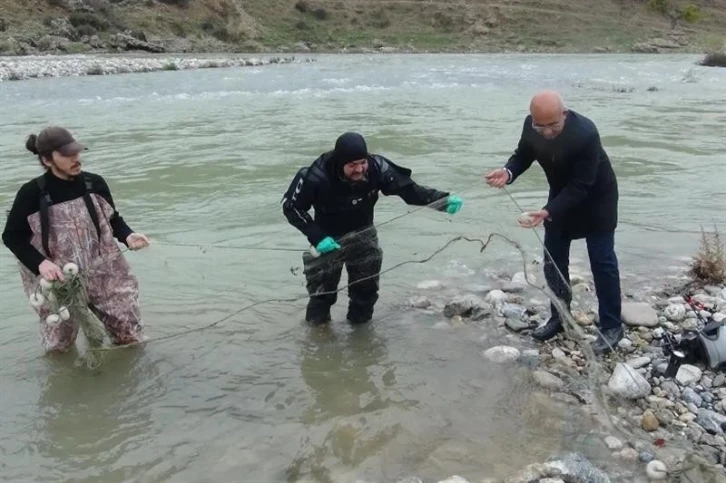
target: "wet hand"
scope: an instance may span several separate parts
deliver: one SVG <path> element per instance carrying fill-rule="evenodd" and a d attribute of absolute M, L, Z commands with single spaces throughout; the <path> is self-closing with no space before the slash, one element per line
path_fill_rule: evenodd
<path fill-rule="evenodd" d="M 132 250 L 139 250 L 149 246 L 149 240 L 145 235 L 137 233 L 132 233 L 127 237 L 126 242 L 127 246 Z"/>
<path fill-rule="evenodd" d="M 447 202 L 446 211 L 450 214 L 455 214 L 462 208 L 463 200 L 458 196 L 453 195 L 448 197 Z"/>
<path fill-rule="evenodd" d="M 533 212 L 525 213 L 518 218 L 518 222 L 521 227 L 528 228 L 533 228 L 540 225 L 542 222 L 550 217 L 549 211 L 543 209 L 539 211 Z"/>
<path fill-rule="evenodd" d="M 39 272 L 41 276 L 45 279 L 49 281 L 53 281 L 57 280 L 62 281 L 64 280 L 63 272 L 59 266 L 49 260 L 44 260 L 39 266 Z"/>
<path fill-rule="evenodd" d="M 496 188 L 500 188 L 504 187 L 509 180 L 509 172 L 504 168 L 498 168 L 485 175 L 484 179 L 488 185 Z"/>
<path fill-rule="evenodd" d="M 320 241 L 315 248 L 318 252 L 322 254 L 330 252 L 342 248 L 332 237 L 327 237 Z"/>

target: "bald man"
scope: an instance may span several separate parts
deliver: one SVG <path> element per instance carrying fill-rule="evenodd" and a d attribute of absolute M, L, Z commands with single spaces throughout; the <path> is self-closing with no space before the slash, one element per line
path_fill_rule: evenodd
<path fill-rule="evenodd" d="M 624 335 L 621 319 L 621 294 L 618 262 L 614 248 L 614 233 L 617 225 L 618 195 L 617 181 L 608 156 L 602 147 L 598 131 L 594 123 L 584 116 L 566 108 L 560 95 L 553 91 L 543 91 L 533 97 L 530 104 L 530 114 L 525 119 L 518 145 L 506 165 L 487 174 L 484 179 L 491 186 L 499 188 L 512 183 L 530 167 L 535 160 L 541 165 L 549 184 L 548 202 L 541 210 L 531 213 L 520 225 L 524 227 L 534 227 L 544 223 L 545 233 L 544 274 L 550 289 L 570 307 L 572 295 L 569 286 L 569 253 L 572 240 L 585 238 L 599 305 L 599 315 L 601 334 L 592 345 L 597 352 L 608 352 Z M 533 337 L 542 341 L 550 339 L 563 330 L 561 315 L 552 303 L 550 319 L 534 331 Z"/>

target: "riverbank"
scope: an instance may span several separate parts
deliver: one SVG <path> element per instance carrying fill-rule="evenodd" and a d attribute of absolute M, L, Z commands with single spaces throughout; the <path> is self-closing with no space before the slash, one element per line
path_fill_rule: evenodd
<path fill-rule="evenodd" d="M 451 330 L 467 324 L 496 325 L 501 334 L 500 340 L 482 340 L 482 358 L 490 365 L 519 365 L 529 368 L 533 384 L 541 389 L 531 396 L 542 404 L 560 404 L 570 411 L 580 411 L 593 419 L 603 431 L 595 436 L 611 455 L 610 460 L 599 466 L 577 453 L 553 454 L 550 460 L 530 466 L 506 479 L 503 483 L 527 483 L 533 481 L 590 483 L 668 481 L 680 475 L 683 481 L 726 482 L 726 366 L 713 367 L 705 355 L 693 350 L 673 374 L 668 372 L 670 359 L 669 344 L 703 328 L 706 321 L 721 323 L 726 319 L 726 284 L 706 285 L 696 289 L 684 274 L 683 284 L 648 293 L 632 294 L 624 299 L 622 316 L 627 330 L 615 353 L 596 357 L 587 347 L 596 337 L 597 304 L 591 276 L 574 268 L 572 276 L 574 299 L 572 337 L 561 335 L 539 346 L 531 338 L 531 331 L 549 317 L 549 301 L 537 288 L 544 287 L 535 271 L 528 273 L 529 283 L 524 272 L 494 275 L 489 286 L 450 298 L 443 284 L 435 279 L 418 284 L 420 293 L 408 300 L 412 309 L 444 315 L 447 321 L 436 324 L 438 330 Z M 461 475 L 438 483 L 464 483 L 477 480 Z"/>
<path fill-rule="evenodd" d="M 202 58 L 161 55 L 150 57 L 112 56 L 94 56 L 77 55 L 73 56 L 40 56 L 0 59 L 0 81 L 26 80 L 34 78 L 122 74 L 129 73 L 234 67 L 251 67 L 313 61 L 310 59 L 296 60 L 295 56 L 262 58 L 256 57 L 208 57 Z"/>

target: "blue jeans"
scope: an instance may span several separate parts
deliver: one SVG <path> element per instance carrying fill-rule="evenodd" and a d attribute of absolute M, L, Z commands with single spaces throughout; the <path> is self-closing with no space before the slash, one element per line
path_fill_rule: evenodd
<path fill-rule="evenodd" d="M 614 248 L 614 231 L 606 234 L 589 236 L 585 238 L 599 306 L 600 329 L 618 328 L 621 324 L 621 292 L 618 262 Z M 544 242 L 545 246 L 551 257 L 545 251 L 544 258 L 544 273 L 548 286 L 556 296 L 562 299 L 569 307 L 572 297 L 569 287 L 570 283 L 569 272 L 569 256 L 572 239 L 560 233 L 554 233 L 546 229 Z M 551 303 L 551 313 L 554 317 L 557 312 L 555 306 Z M 563 281 L 560 272 L 566 280 L 566 285 Z"/>

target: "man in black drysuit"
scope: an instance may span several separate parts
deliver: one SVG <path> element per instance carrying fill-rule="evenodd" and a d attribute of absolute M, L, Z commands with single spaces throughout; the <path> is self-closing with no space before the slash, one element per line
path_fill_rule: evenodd
<path fill-rule="evenodd" d="M 306 321 L 317 325 L 330 320 L 330 308 L 337 300 L 337 293 L 315 294 L 336 291 L 345 263 L 349 279 L 349 304 L 347 318 L 351 323 L 365 323 L 371 319 L 378 298 L 379 276 L 382 264 L 382 251 L 378 244 L 377 231 L 373 225 L 374 209 L 380 191 L 385 195 L 398 195 L 409 205 L 428 205 L 437 201 L 433 208 L 453 214 L 461 208 L 462 198 L 416 184 L 411 178 L 411 171 L 398 166 L 383 156 L 369 153 L 364 139 L 359 133 L 349 132 L 338 137 L 334 150 L 322 154 L 308 167 L 301 168 L 294 178 L 283 198 L 283 212 L 288 221 L 305 235 L 310 243 L 321 256 L 318 258 L 307 252 L 303 255 L 304 272 L 310 297 L 306 312 Z M 308 212 L 312 206 L 316 212 L 314 220 Z"/>

